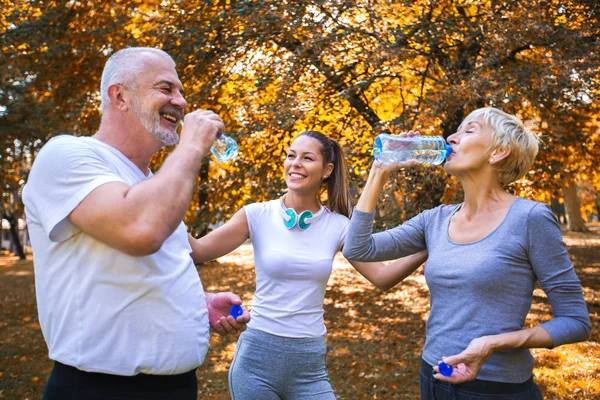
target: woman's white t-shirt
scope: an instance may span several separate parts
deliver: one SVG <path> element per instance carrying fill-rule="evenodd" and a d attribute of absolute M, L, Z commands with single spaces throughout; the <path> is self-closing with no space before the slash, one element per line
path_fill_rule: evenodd
<path fill-rule="evenodd" d="M 253 244 L 256 274 L 256 292 L 248 326 L 274 335 L 297 338 L 323 336 L 326 332 L 323 316 L 323 303 L 327 282 L 332 270 L 333 258 L 343 243 L 349 221 L 347 217 L 333 212 L 323 207 L 306 230 L 301 230 L 296 226 L 288 230 L 284 224 L 283 204 L 280 199 L 261 203 L 254 203 L 244 207 L 247 217 L 251 240 Z"/>

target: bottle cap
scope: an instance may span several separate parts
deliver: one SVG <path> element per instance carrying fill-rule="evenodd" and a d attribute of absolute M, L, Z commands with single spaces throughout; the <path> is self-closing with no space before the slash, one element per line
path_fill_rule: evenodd
<path fill-rule="evenodd" d="M 448 365 L 443 361 L 439 363 L 438 368 L 439 372 L 444 376 L 448 377 L 452 375 L 453 371 L 453 367 L 449 365 Z"/>
<path fill-rule="evenodd" d="M 243 307 L 240 305 L 232 305 L 230 309 L 230 315 L 235 318 L 236 318 L 242 315 L 243 313 Z"/>
<path fill-rule="evenodd" d="M 453 151 L 451 145 L 447 144 L 444 145 L 444 149 L 446 152 L 446 158 L 451 155 Z"/>

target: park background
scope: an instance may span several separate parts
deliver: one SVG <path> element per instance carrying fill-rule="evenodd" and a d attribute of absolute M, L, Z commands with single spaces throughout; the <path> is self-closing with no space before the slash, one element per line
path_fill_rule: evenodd
<path fill-rule="evenodd" d="M 582 282 L 594 329 L 590 341 L 553 350 L 536 350 L 536 377 L 548 398 L 600 399 L 598 331 L 600 248 L 598 217 L 600 205 L 600 47 L 600 6 L 597 1 L 485 1 L 481 0 L 247 1 L 0 1 L 0 183 L 2 187 L 2 239 L 9 239 L 0 261 L 0 399 L 38 398 L 51 366 L 37 322 L 32 271 L 20 194 L 37 151 L 52 137 L 61 134 L 92 135 L 100 123 L 100 75 L 107 57 L 125 46 L 161 47 L 176 60 L 190 109 L 203 108 L 217 112 L 241 147 L 236 160 L 220 165 L 208 156 L 202 161 L 197 189 L 184 221 L 193 235 L 203 235 L 245 204 L 278 197 L 285 191 L 281 163 L 294 134 L 314 128 L 341 142 L 348 156 L 350 185 L 357 199 L 372 159 L 372 142 L 377 133 L 418 129 L 424 134 L 449 136 L 472 109 L 495 106 L 522 118 L 543 139 L 540 152 L 529 174 L 508 188 L 516 195 L 548 203 L 560 217 L 571 257 Z M 427 289 L 420 270 L 408 280 L 385 294 L 371 288 L 341 258 L 336 262 L 326 298 L 330 374 L 339 398 L 417 398 L 418 366 L 428 308 Z M 462 200 L 458 182 L 438 167 L 424 167 L 404 172 L 386 186 L 378 210 L 376 230 L 394 226 L 425 209 Z M 244 247 L 234 254 L 198 268 L 207 289 L 236 291 L 251 305 L 254 280 L 251 248 Z M 200 398 L 226 398 L 226 371 L 235 347 L 235 338 L 212 337 L 207 363 L 199 369 Z M 552 318 L 543 293 L 538 288 L 528 324 Z M 155 171 L 171 149 L 167 147 L 152 160 Z"/>

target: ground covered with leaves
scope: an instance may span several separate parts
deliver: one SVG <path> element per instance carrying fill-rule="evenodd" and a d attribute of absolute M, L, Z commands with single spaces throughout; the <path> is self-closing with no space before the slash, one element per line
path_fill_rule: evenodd
<path fill-rule="evenodd" d="M 425 322 L 429 313 L 428 292 L 421 269 L 395 288 L 384 293 L 374 289 L 338 254 L 328 288 L 324 307 L 328 334 L 328 368 L 333 386 L 339 399 L 418 399 L 418 371 L 425 332 Z M 0 399 L 39 399 L 52 366 L 37 318 L 32 260 L 22 261 L 5 254 L 0 260 Z M 565 240 L 582 285 L 593 327 L 592 337 L 588 342 L 564 346 L 551 350 L 532 350 L 536 359 L 535 378 L 547 399 L 600 399 L 600 334 L 597 329 L 600 318 L 600 227 L 595 226 L 592 234 L 565 234 Z M 251 246 L 244 245 L 234 253 L 198 268 L 206 290 L 213 291 L 230 290 L 240 294 L 246 304 L 251 305 L 254 286 L 253 256 Z M 211 348 L 204 364 L 198 369 L 199 392 L 198 399 L 227 399 L 227 371 L 235 350 L 236 337 L 222 337 L 212 334 Z M 542 290 L 536 288 L 533 305 L 528 317 L 528 325 L 551 319 L 551 311 Z"/>

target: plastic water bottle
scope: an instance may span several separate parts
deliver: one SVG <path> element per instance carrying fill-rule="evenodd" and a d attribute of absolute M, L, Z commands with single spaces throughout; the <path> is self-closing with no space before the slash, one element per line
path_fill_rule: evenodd
<path fill-rule="evenodd" d="M 238 149 L 238 145 L 236 141 L 232 138 L 224 134 L 222 134 L 216 138 L 211 147 L 210 150 L 218 162 L 228 162 L 237 155 Z M 183 120 L 180 121 L 181 127 L 185 126 L 184 125 Z"/>
<path fill-rule="evenodd" d="M 210 149 L 211 152 L 219 162 L 226 162 L 230 160 L 235 157 L 238 151 L 238 145 L 236 141 L 232 138 L 226 135 L 222 134 L 218 137 L 217 137 L 213 143 L 212 147 Z"/>
<path fill-rule="evenodd" d="M 232 305 L 230 309 L 230 315 L 234 318 L 236 318 L 242 315 L 243 313 L 243 307 L 240 305 Z"/>
<path fill-rule="evenodd" d="M 444 376 L 448 377 L 452 375 L 453 371 L 453 367 L 449 365 L 442 361 L 438 365 L 438 369 L 440 373 Z"/>
<path fill-rule="evenodd" d="M 375 138 L 374 145 L 374 158 L 383 163 L 387 163 L 402 162 L 410 160 L 415 160 L 422 164 L 429 164 L 438 165 L 442 163 L 444 159 L 452 153 L 452 149 L 441 136 L 417 136 L 409 137 L 387 134 L 380 134 Z"/>

